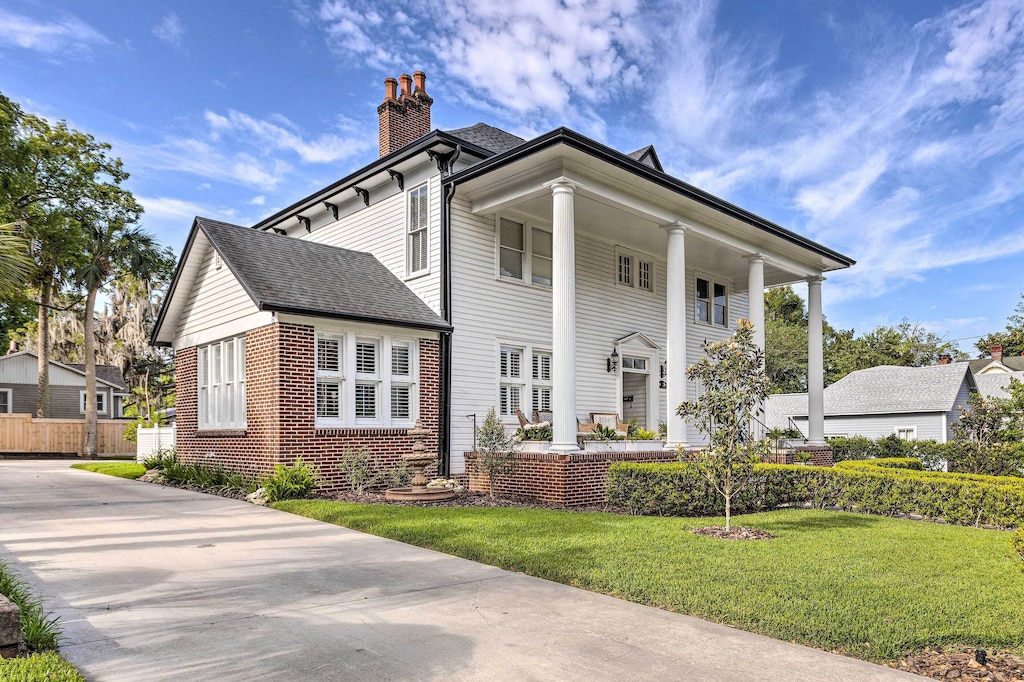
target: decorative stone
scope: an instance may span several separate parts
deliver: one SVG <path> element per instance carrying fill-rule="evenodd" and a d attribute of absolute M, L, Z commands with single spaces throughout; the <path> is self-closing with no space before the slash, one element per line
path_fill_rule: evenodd
<path fill-rule="evenodd" d="M 158 469 L 149 469 L 138 480 L 143 482 L 161 484 L 165 483 L 167 479 L 163 472 Z"/>
<path fill-rule="evenodd" d="M 409 430 L 407 434 L 414 439 L 412 452 L 402 456 L 403 461 L 414 471 L 410 486 L 390 489 L 385 492 L 385 499 L 392 500 L 431 501 L 438 501 L 452 499 L 456 495 L 455 491 L 446 487 L 429 487 L 425 472 L 426 467 L 437 461 L 437 452 L 428 452 L 423 439 L 433 433 L 428 429 L 423 428 L 421 421 L 417 418 L 414 428 Z"/>
<path fill-rule="evenodd" d="M 245 499 L 248 502 L 261 506 L 267 506 L 268 501 L 265 487 L 260 487 L 252 493 L 248 494 Z"/>
<path fill-rule="evenodd" d="M 22 644 L 21 633 L 20 611 L 19 607 L 0 593 L 0 657 L 9 658 L 17 655 Z"/>

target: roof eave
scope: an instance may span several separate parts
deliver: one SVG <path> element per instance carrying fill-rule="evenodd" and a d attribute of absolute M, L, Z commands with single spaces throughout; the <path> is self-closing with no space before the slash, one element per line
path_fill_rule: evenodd
<path fill-rule="evenodd" d="M 442 321 L 435 323 L 429 323 L 406 320 L 357 315 L 292 306 L 276 303 L 272 301 L 265 301 L 258 304 L 260 310 L 289 314 L 331 319 L 336 319 L 371 324 L 406 328 L 443 333 L 448 333 L 452 331 L 453 327 Z"/>
<path fill-rule="evenodd" d="M 481 176 L 491 171 L 552 146 L 563 144 L 593 156 L 732 217 L 839 263 L 844 267 L 851 267 L 856 261 L 787 229 L 665 173 L 650 167 L 620 152 L 565 127 L 560 127 L 511 149 L 488 158 L 447 178 L 446 183 L 456 185 Z"/>

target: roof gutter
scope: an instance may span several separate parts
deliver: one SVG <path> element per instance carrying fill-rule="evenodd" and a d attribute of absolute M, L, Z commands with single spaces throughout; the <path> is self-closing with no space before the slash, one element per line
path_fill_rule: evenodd
<path fill-rule="evenodd" d="M 448 178 L 445 182 L 453 186 L 479 177 L 487 173 L 548 148 L 562 144 L 594 157 L 757 228 L 825 257 L 836 261 L 847 267 L 854 265 L 856 261 L 785 228 L 678 179 L 645 165 L 630 157 L 565 127 L 561 127 L 504 152 L 490 157 Z"/>
<path fill-rule="evenodd" d="M 337 319 L 371 324 L 447 333 L 451 332 L 452 327 L 445 323 L 435 324 L 385 318 L 347 314 L 341 314 L 334 312 L 291 306 L 281 305 L 270 302 L 261 301 L 256 305 L 260 310 L 322 318 Z"/>

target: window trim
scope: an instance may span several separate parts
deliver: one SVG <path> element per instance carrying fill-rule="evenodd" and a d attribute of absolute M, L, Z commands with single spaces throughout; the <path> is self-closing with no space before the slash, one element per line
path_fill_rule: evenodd
<path fill-rule="evenodd" d="M 918 440 L 918 428 L 916 424 L 912 426 L 895 426 L 893 432 L 896 437 L 902 440 L 914 441 Z M 900 431 L 911 431 L 911 438 L 900 438 Z"/>
<path fill-rule="evenodd" d="M 247 385 L 246 362 L 247 349 L 246 336 L 244 333 L 202 345 L 197 348 L 196 373 L 197 413 L 197 430 L 234 430 L 247 428 Z M 213 382 L 205 364 L 213 353 L 215 347 L 219 349 L 220 373 L 218 382 Z M 229 343 L 233 346 L 232 357 L 234 366 L 231 381 L 227 381 L 227 375 L 224 371 Z M 225 420 L 219 411 L 225 404 L 230 389 L 232 399 L 230 403 L 232 414 Z M 220 402 L 211 421 L 211 396 Z M 200 381 L 205 373 L 207 382 L 205 386 Z"/>
<path fill-rule="evenodd" d="M 405 267 L 406 279 L 411 279 L 430 274 L 431 270 L 430 229 L 431 194 L 428 181 L 406 191 L 405 247 L 406 251 Z M 412 221 L 412 197 L 414 192 L 424 190 L 427 203 L 426 224 L 415 232 L 411 231 Z M 424 248 L 426 256 L 426 266 L 418 270 L 412 270 L 412 241 L 413 235 L 424 233 Z"/>
<path fill-rule="evenodd" d="M 107 391 L 96 391 L 97 400 L 97 414 L 107 414 Z M 86 403 L 85 405 L 87 390 L 80 390 L 80 408 L 79 412 L 82 414 L 86 414 Z M 100 409 L 100 404 L 102 402 L 102 409 Z M 98 400 L 102 397 L 102 401 Z"/>
<path fill-rule="evenodd" d="M 552 281 L 554 277 L 553 250 L 553 231 L 549 226 L 526 219 L 513 214 L 499 213 L 495 215 L 494 233 L 495 244 L 494 249 L 494 276 L 497 280 L 523 286 L 534 287 L 551 291 L 553 284 L 538 283 L 533 281 L 533 258 L 537 257 L 552 260 Z M 501 241 L 501 219 L 517 223 L 523 226 L 523 249 L 521 253 L 523 279 L 503 275 L 501 271 L 501 248 L 516 250 L 511 247 L 503 247 Z M 534 230 L 551 235 L 552 239 L 552 257 L 533 253 L 533 236 Z"/>
<path fill-rule="evenodd" d="M 7 407 L 6 411 L 0 411 L 0 413 L 5 414 L 13 414 L 13 389 L 9 388 L 0 388 L 0 393 L 3 393 L 7 395 Z"/>
<path fill-rule="evenodd" d="M 700 325 L 722 329 L 730 329 L 731 300 L 733 295 L 730 281 L 700 272 L 694 272 L 691 280 L 693 291 L 692 297 L 694 313 L 693 322 Z M 724 326 L 714 322 L 714 289 L 717 284 L 725 288 L 725 305 Z M 697 299 L 698 290 L 697 279 L 707 281 L 709 285 L 709 299 Z M 708 300 L 708 321 L 699 319 L 698 300 Z"/>
<path fill-rule="evenodd" d="M 519 423 L 516 413 L 506 414 L 501 413 L 501 395 L 503 386 L 514 385 L 520 387 L 520 401 L 519 408 L 527 418 L 532 418 L 533 404 L 533 387 L 551 389 L 552 402 L 554 398 L 554 357 L 552 349 L 545 346 L 498 338 L 495 345 L 495 382 L 496 410 L 498 418 L 505 426 L 518 427 Z M 501 375 L 501 349 L 518 350 L 521 354 L 519 381 L 508 381 L 513 378 Z M 546 355 L 551 358 L 551 381 L 533 380 L 533 364 L 535 354 Z"/>
<path fill-rule="evenodd" d="M 651 294 L 656 293 L 656 285 L 657 259 L 651 255 L 616 245 L 614 250 L 615 254 L 614 264 L 615 270 L 614 279 L 615 286 Z M 630 280 L 629 284 L 620 280 L 620 261 L 623 257 L 629 259 Z M 649 286 L 645 288 L 640 285 L 640 279 L 641 263 L 646 264 L 648 269 L 647 279 Z"/>

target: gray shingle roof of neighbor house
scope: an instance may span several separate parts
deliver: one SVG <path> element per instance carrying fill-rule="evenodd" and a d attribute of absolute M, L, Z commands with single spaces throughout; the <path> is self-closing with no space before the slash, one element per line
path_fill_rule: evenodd
<path fill-rule="evenodd" d="M 196 218 L 196 229 L 201 229 L 243 287 L 260 309 L 297 314 L 344 319 L 446 332 L 451 327 L 386 267 L 371 254 L 255 230 L 204 218 Z"/>
<path fill-rule="evenodd" d="M 96 374 L 97 378 L 127 391 L 127 385 L 121 371 L 118 367 L 110 365 L 104 365 L 96 364 Z M 85 365 L 82 363 L 64 363 L 64 364 L 85 374 Z"/>
<path fill-rule="evenodd" d="M 1019 381 L 1024 382 L 1024 371 L 1016 371 L 1014 372 L 1004 372 L 975 375 L 975 381 L 979 391 L 985 398 L 1006 398 L 1010 397 L 1007 388 L 1009 386 L 1011 378 L 1015 378 Z"/>
<path fill-rule="evenodd" d="M 1004 355 L 1000 362 L 1010 370 L 1015 372 L 1024 371 L 1024 356 L 1010 356 Z M 969 360 L 972 372 L 978 373 L 986 367 L 996 361 L 992 357 Z"/>
<path fill-rule="evenodd" d="M 500 129 L 481 122 L 469 127 L 446 131 L 448 134 L 497 154 L 513 148 L 525 142 L 524 139 Z"/>
<path fill-rule="evenodd" d="M 969 375 L 968 362 L 921 367 L 882 366 L 855 371 L 824 390 L 824 411 L 827 416 L 837 416 L 934 412 L 948 412 L 954 408 L 960 388 Z M 766 406 L 769 427 L 785 428 L 785 415 L 808 416 L 807 394 L 787 394 L 770 397 Z"/>

